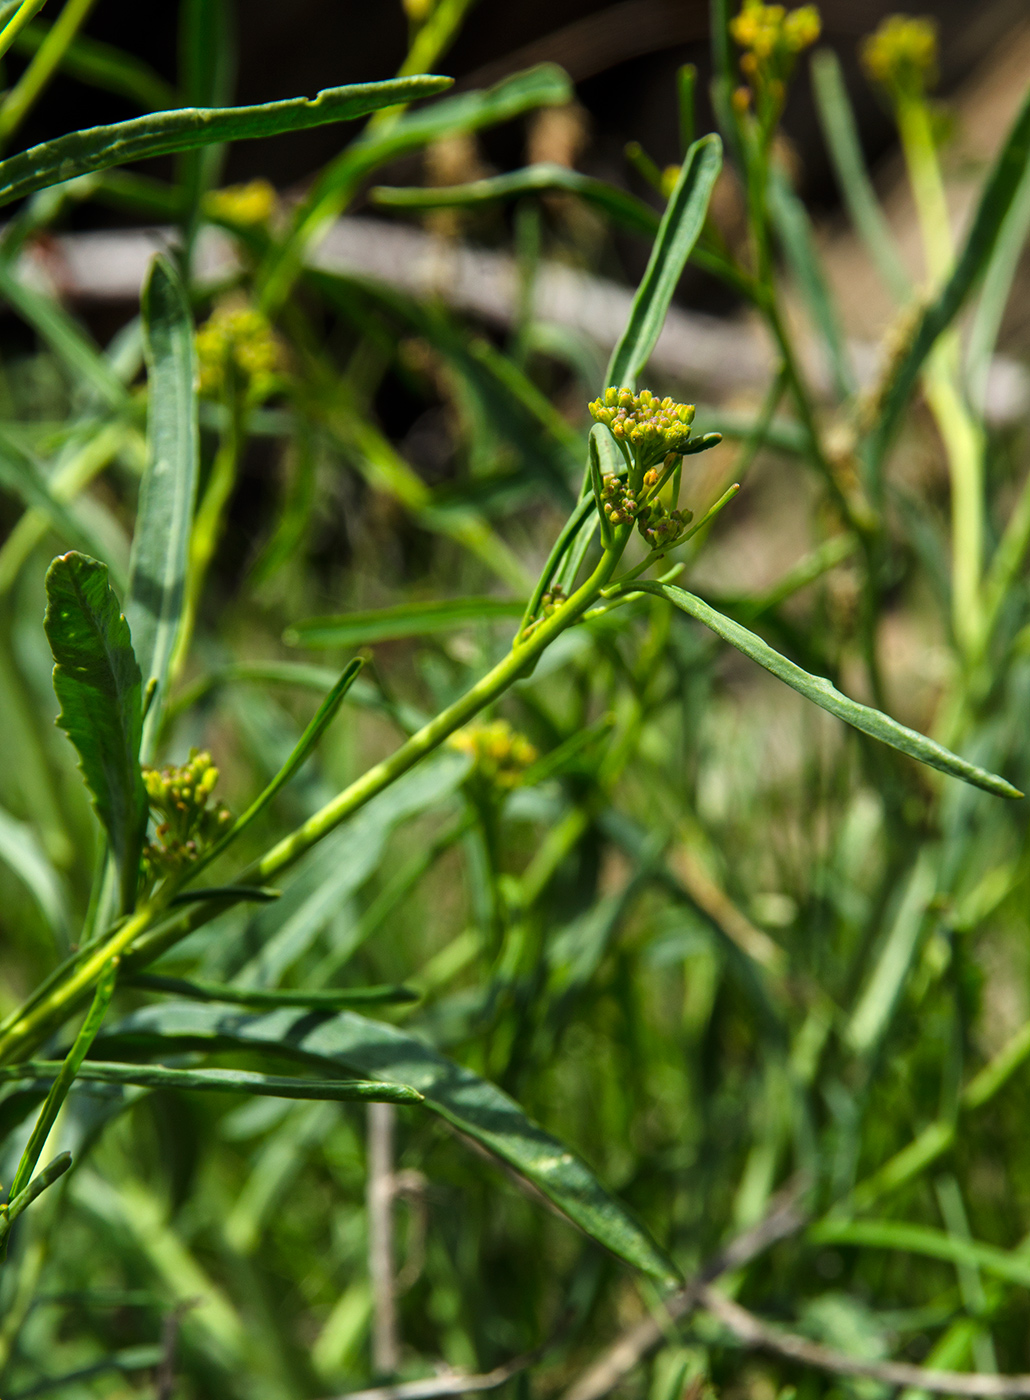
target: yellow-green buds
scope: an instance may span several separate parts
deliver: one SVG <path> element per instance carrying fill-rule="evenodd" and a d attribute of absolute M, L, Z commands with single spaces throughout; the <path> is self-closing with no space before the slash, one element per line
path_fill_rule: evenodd
<path fill-rule="evenodd" d="M 210 218 L 241 227 L 256 227 L 267 223 L 276 209 L 277 191 L 266 179 L 256 179 L 247 183 L 209 192 L 204 199 L 204 212 Z"/>
<path fill-rule="evenodd" d="M 196 333 L 196 345 L 199 368 L 199 392 L 207 397 L 222 397 L 231 378 L 252 402 L 260 402 L 273 391 L 282 356 L 280 344 L 267 318 L 254 308 L 225 305 L 216 308 L 205 324 Z"/>
<path fill-rule="evenodd" d="M 920 97 L 935 84 L 937 77 L 937 31 L 935 22 L 928 18 L 914 18 L 900 14 L 887 17 L 873 34 L 866 38 L 861 47 L 861 59 L 864 70 L 871 79 L 885 88 L 894 100 Z"/>
<path fill-rule="evenodd" d="M 750 86 L 760 118 L 770 122 L 778 117 L 785 99 L 786 85 L 798 55 L 818 39 L 821 28 L 819 12 L 814 5 L 805 5 L 790 11 L 780 4 L 765 4 L 760 0 L 745 0 L 741 13 L 730 22 L 731 36 L 744 51 L 739 65 Z M 746 108 L 749 101 L 748 88 L 739 90 L 734 99 L 738 110 Z"/>
<path fill-rule="evenodd" d="M 647 389 L 635 394 L 628 388 L 609 387 L 602 397 L 590 403 L 589 410 L 596 422 L 606 425 L 619 444 L 629 449 L 639 467 L 645 469 L 672 453 L 681 454 L 687 449 L 695 412 L 694 405 L 675 403 L 669 396 L 660 400 Z"/>
<path fill-rule="evenodd" d="M 143 855 L 144 872 L 148 882 L 180 872 L 214 843 L 232 823 L 231 814 L 223 804 L 211 800 L 220 773 L 212 762 L 210 754 L 192 749 L 187 763 L 160 769 L 144 768 L 142 774 L 149 806 L 156 820 L 155 837 L 145 845 Z"/>
<path fill-rule="evenodd" d="M 506 720 L 499 719 L 489 722 L 475 722 L 453 735 L 449 741 L 452 746 L 471 755 L 474 761 L 474 773 L 476 777 L 495 787 L 507 790 L 518 785 L 525 771 L 538 757 L 537 750 L 525 736 L 514 730 Z"/>

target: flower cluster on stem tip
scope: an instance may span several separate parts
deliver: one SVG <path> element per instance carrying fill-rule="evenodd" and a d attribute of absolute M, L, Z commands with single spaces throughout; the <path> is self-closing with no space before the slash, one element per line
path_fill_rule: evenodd
<path fill-rule="evenodd" d="M 193 749 L 186 764 L 143 769 L 143 779 L 149 806 L 156 820 L 154 838 L 146 843 L 143 853 L 144 875 L 148 882 L 181 872 L 213 844 L 228 828 L 232 820 L 231 812 L 221 803 L 211 801 L 220 771 L 212 762 L 210 753 Z"/>
<path fill-rule="evenodd" d="M 204 212 L 211 218 L 242 228 L 259 227 L 268 223 L 276 209 L 278 197 L 274 186 L 266 180 L 259 178 L 243 184 L 225 187 L 208 193 L 204 200 Z"/>
<path fill-rule="evenodd" d="M 636 521 L 639 532 L 652 549 L 662 549 L 673 545 L 693 517 L 691 510 L 669 509 L 656 497 L 650 496 L 661 480 L 658 472 L 652 468 L 645 473 L 640 488 L 636 490 L 625 480 L 611 476 L 602 477 L 601 506 L 607 520 L 615 526 Z"/>
<path fill-rule="evenodd" d="M 862 65 L 868 76 L 885 89 L 895 101 L 922 97 L 937 81 L 937 29 L 933 20 L 898 14 L 885 18 L 874 33 L 866 38 L 861 49 Z"/>
<path fill-rule="evenodd" d="M 742 10 L 730 23 L 731 36 L 744 51 L 739 64 L 750 87 L 738 89 L 734 100 L 739 109 L 746 109 L 753 97 L 759 119 L 770 122 L 778 118 L 785 99 L 786 87 L 798 55 L 818 39 L 821 28 L 820 16 L 815 5 L 805 5 L 790 11 L 780 4 L 765 4 L 760 0 L 745 0 Z"/>
<path fill-rule="evenodd" d="M 519 784 L 525 771 L 537 760 L 538 752 L 527 737 L 517 731 L 503 718 L 491 721 L 475 722 L 454 734 L 449 742 L 455 748 L 470 755 L 474 762 L 474 776 L 491 786 L 502 789 L 511 789 Z"/>
<path fill-rule="evenodd" d="M 671 453 L 682 454 L 689 443 L 695 411 L 694 405 L 675 403 L 669 396 L 660 400 L 648 389 L 634 395 L 632 389 L 609 387 L 602 396 L 589 404 L 589 410 L 594 420 L 605 425 L 622 448 L 629 451 L 639 468 L 644 469 L 665 458 Z"/>
<path fill-rule="evenodd" d="M 280 344 L 267 318 L 256 309 L 244 306 L 223 305 L 216 308 L 196 334 L 196 346 L 199 369 L 199 392 L 206 397 L 222 397 L 232 383 L 253 403 L 261 402 L 274 390 L 281 359 Z"/>

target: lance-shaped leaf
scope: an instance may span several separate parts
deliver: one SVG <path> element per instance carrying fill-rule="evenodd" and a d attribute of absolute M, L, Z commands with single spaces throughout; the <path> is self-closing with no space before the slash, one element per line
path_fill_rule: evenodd
<path fill-rule="evenodd" d="M 605 383 L 634 387 L 657 342 L 679 279 L 704 225 L 711 193 L 722 165 L 722 146 L 718 136 L 711 134 L 690 146 L 660 225 L 649 262 L 637 291 L 626 327 L 612 354 Z"/>
<path fill-rule="evenodd" d="M 426 75 L 324 89 L 313 98 L 297 98 L 250 106 L 219 108 L 184 108 L 151 114 L 112 125 L 84 129 L 40 144 L 0 162 L 0 206 L 91 171 L 101 170 L 142 159 L 240 139 L 252 139 L 359 117 L 384 107 L 414 101 L 450 87 L 452 80 L 441 76 Z"/>
<path fill-rule="evenodd" d="M 632 585 L 634 591 L 652 593 L 666 598 L 684 612 L 702 622 L 718 635 L 814 703 L 855 728 L 921 762 L 996 795 L 1017 799 L 1024 795 L 1006 780 L 960 757 L 933 740 L 905 726 L 879 711 L 855 701 L 839 692 L 828 679 L 812 675 L 776 651 L 757 635 L 712 608 L 701 599 L 672 584 L 637 582 Z"/>
<path fill-rule="evenodd" d="M 109 582 L 107 566 L 85 555 L 72 551 L 54 560 L 46 576 L 47 607 L 43 625 L 55 660 L 53 683 L 61 708 L 57 723 L 67 732 L 79 755 L 80 767 L 107 835 L 119 870 L 123 909 L 131 908 L 135 900 L 139 858 L 146 822 L 147 804 L 139 764 L 142 723 L 140 670 L 132 647 L 130 630 Z"/>
<path fill-rule="evenodd" d="M 148 374 L 148 458 L 142 481 L 130 562 L 129 588 L 126 609 L 138 662 L 146 682 L 157 681 L 157 691 L 145 724 L 143 755 L 146 759 L 158 729 L 168 672 L 181 624 L 197 476 L 198 430 L 192 315 L 184 286 L 169 261 L 161 255 L 154 260 L 142 293 L 142 313 Z"/>
<path fill-rule="evenodd" d="M 284 641 L 289 645 L 317 648 L 348 647 L 446 631 L 477 623 L 521 617 L 525 603 L 484 596 L 463 599 L 404 604 L 370 611 L 307 619 L 291 625 L 284 634 Z"/>
<path fill-rule="evenodd" d="M 646 1231 L 565 1146 L 528 1118 L 518 1105 L 494 1085 L 443 1056 L 410 1034 L 350 1012 L 321 1017 L 307 1012 L 277 1011 L 264 1015 L 248 1015 L 202 1004 L 179 1002 L 144 1008 L 112 1027 L 108 1038 L 124 1043 L 159 1045 L 166 1054 L 178 1043 L 247 1047 L 302 1059 L 332 1078 L 342 1069 L 371 1078 L 408 1085 L 425 1096 L 426 1106 L 484 1146 L 536 1186 L 588 1235 L 637 1268 L 666 1283 L 676 1282 L 677 1271 Z"/>

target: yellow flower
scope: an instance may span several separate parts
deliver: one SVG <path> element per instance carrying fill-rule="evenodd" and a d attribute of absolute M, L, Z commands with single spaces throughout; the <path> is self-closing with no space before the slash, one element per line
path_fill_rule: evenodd
<path fill-rule="evenodd" d="M 277 191 L 267 180 L 256 179 L 248 183 L 210 192 L 204 200 L 204 212 L 212 218 L 243 227 L 259 226 L 268 222 L 275 210 L 277 202 Z"/>
<path fill-rule="evenodd" d="M 675 403 L 669 396 L 660 400 L 646 388 L 636 395 L 628 388 L 609 387 L 603 396 L 589 404 L 589 411 L 596 422 L 604 424 L 620 444 L 628 446 L 641 467 L 645 468 L 663 459 L 670 453 L 682 453 L 687 447 L 695 414 L 695 405 Z"/>
<path fill-rule="evenodd" d="M 234 373 L 240 386 L 252 401 L 261 401 L 272 391 L 281 360 L 280 344 L 267 318 L 255 309 L 242 306 L 223 305 L 215 309 L 205 324 L 197 330 L 196 345 L 199 368 L 199 392 L 206 397 L 219 397 L 224 393 L 229 375 Z"/>
<path fill-rule="evenodd" d="M 475 775 L 492 785 L 502 789 L 509 789 L 518 785 L 524 773 L 538 758 L 537 750 L 525 736 L 514 729 L 506 720 L 500 719 L 488 722 L 475 722 L 454 734 L 449 741 L 452 747 L 473 757 Z"/>
<path fill-rule="evenodd" d="M 928 18 L 914 18 L 900 14 L 887 17 L 873 34 L 865 39 L 861 47 L 862 64 L 868 76 L 886 89 L 895 99 L 920 96 L 935 84 L 937 77 L 937 31 L 935 22 Z"/>
<path fill-rule="evenodd" d="M 760 0 L 745 0 L 742 10 L 730 23 L 731 35 L 743 51 L 739 66 L 747 79 L 756 98 L 756 105 L 761 116 L 776 118 L 785 96 L 785 87 L 798 54 L 818 40 L 821 28 L 820 16 L 815 6 L 806 5 L 788 12 L 782 4 L 765 4 Z M 741 112 L 747 108 L 746 98 L 735 95 L 735 104 Z"/>

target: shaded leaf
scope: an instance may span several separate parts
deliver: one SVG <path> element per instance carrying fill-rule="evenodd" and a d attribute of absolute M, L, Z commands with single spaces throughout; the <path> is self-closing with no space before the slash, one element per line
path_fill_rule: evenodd
<path fill-rule="evenodd" d="M 53 560 L 46 577 L 47 609 L 43 623 L 55 662 L 53 685 L 62 709 L 57 722 L 68 734 L 79 755 L 80 766 L 119 868 L 123 909 L 131 908 L 135 899 L 140 851 L 147 817 L 147 802 L 138 760 L 142 732 L 141 675 L 133 650 L 129 628 L 109 583 L 107 566 L 85 555 L 72 552 Z"/>
<path fill-rule="evenodd" d="M 144 682 L 157 681 L 157 690 L 144 726 L 143 759 L 147 759 L 159 726 L 169 667 L 181 626 L 198 467 L 198 430 L 192 317 L 186 290 L 170 262 L 163 255 L 153 260 L 141 298 L 148 376 L 148 459 L 141 484 L 131 555 L 126 613 Z"/>
<path fill-rule="evenodd" d="M 523 602 L 486 597 L 407 604 L 369 611 L 308 619 L 291 625 L 283 635 L 288 645 L 318 648 L 345 647 L 436 633 L 484 621 L 521 617 L 525 606 Z"/>
<path fill-rule="evenodd" d="M 283 1010 L 256 1017 L 192 1003 L 171 1003 L 135 1012 L 111 1030 L 120 1042 L 156 1044 L 167 1047 L 178 1042 L 260 1047 L 320 1064 L 406 1084 L 425 1095 L 426 1106 L 494 1153 L 538 1188 L 587 1234 L 627 1262 L 666 1283 L 676 1282 L 677 1270 L 645 1231 L 565 1146 L 529 1119 L 517 1104 L 494 1085 L 444 1057 L 410 1034 L 349 1012 L 323 1017 Z"/>

